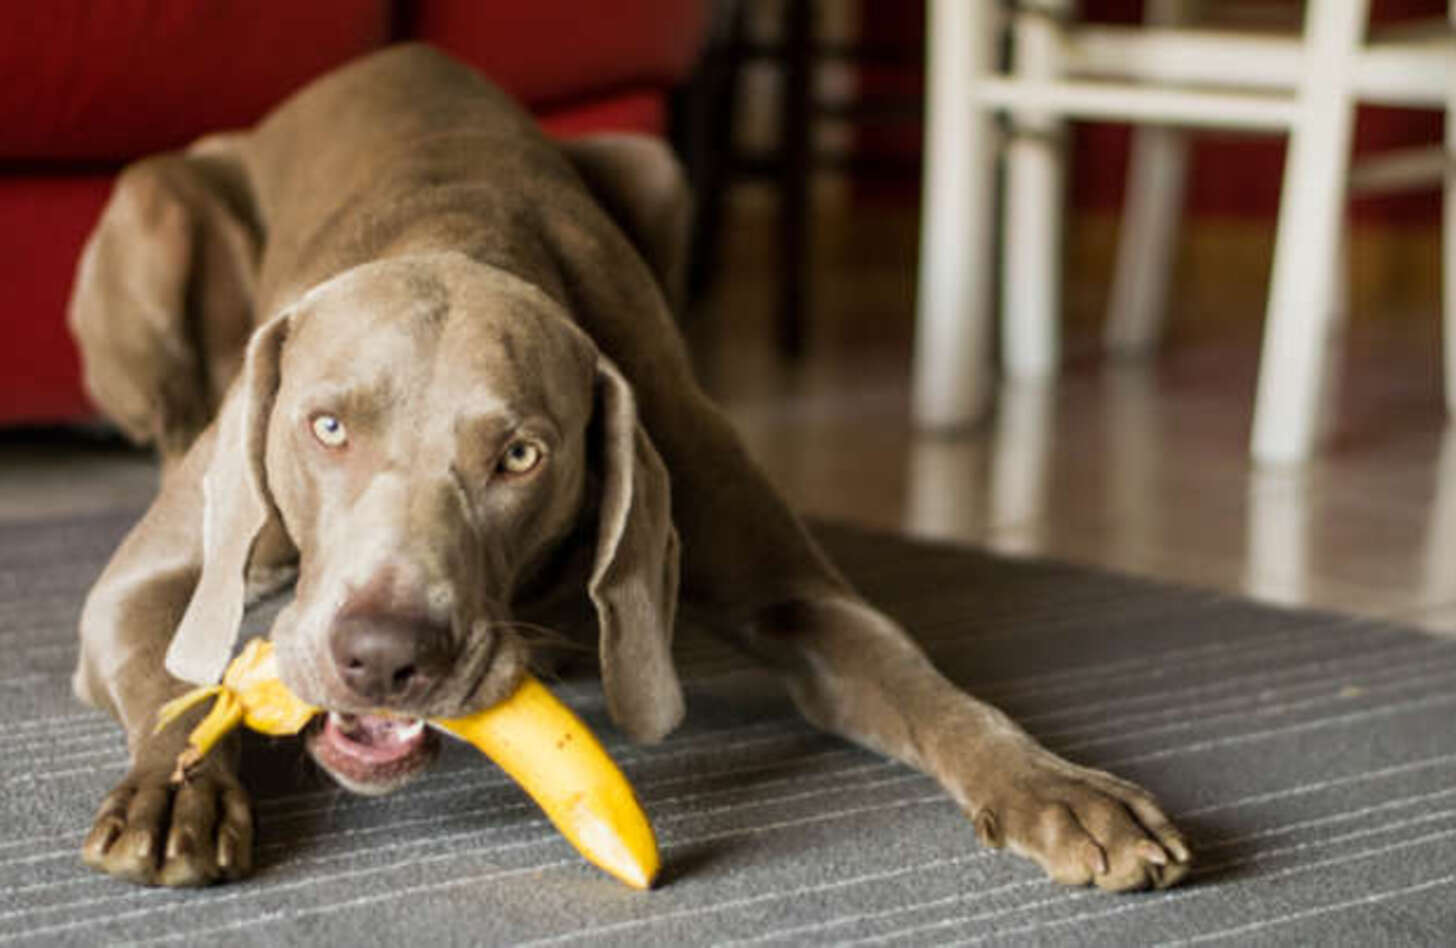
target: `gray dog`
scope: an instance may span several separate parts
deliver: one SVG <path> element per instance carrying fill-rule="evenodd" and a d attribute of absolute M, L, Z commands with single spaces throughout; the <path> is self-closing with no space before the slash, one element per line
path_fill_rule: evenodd
<path fill-rule="evenodd" d="M 133 765 L 101 807 L 82 854 L 97 869 L 145 884 L 196 885 L 249 873 L 253 820 L 231 741 L 177 789 L 168 778 L 197 713 L 153 735 L 157 707 L 197 682 L 215 682 L 230 656 L 246 602 L 264 591 L 297 584 L 271 631 L 284 681 L 302 699 L 331 711 L 306 737 L 316 761 L 348 789 L 374 794 L 398 788 L 432 760 L 435 740 L 413 718 L 471 713 L 508 695 L 531 657 L 519 623 L 587 600 L 611 719 L 636 741 L 658 741 L 678 723 L 685 706 L 669 652 L 678 602 L 778 672 L 809 721 L 932 774 L 968 813 L 981 840 L 1034 859 L 1057 881 L 1121 889 L 1171 885 L 1186 874 L 1190 854 L 1180 836 L 1144 789 L 1050 754 L 1001 713 L 961 692 L 939 674 L 897 624 L 861 600 L 815 546 L 694 380 L 670 312 L 680 277 L 687 195 L 676 164 L 659 143 L 626 135 L 551 144 L 518 108 L 472 72 L 425 47 L 405 46 L 375 54 L 315 82 L 254 128 L 139 163 L 125 171 L 81 261 L 71 312 L 93 398 L 130 436 L 159 445 L 164 469 L 159 496 L 116 553 L 85 602 L 75 691 L 124 725 Z"/>

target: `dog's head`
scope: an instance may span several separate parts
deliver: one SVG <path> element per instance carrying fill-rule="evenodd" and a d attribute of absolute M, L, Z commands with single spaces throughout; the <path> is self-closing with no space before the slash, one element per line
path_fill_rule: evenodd
<path fill-rule="evenodd" d="M 604 686 L 613 719 L 636 739 L 657 739 L 678 723 L 683 703 L 669 654 L 679 565 L 664 466 L 639 422 L 626 380 L 549 296 L 527 283 L 457 254 L 369 263 L 319 286 L 254 333 L 239 380 L 222 409 L 205 487 L 204 564 L 201 579 L 167 657 L 170 671 L 191 681 L 215 681 L 227 661 L 241 615 L 249 562 L 257 545 L 286 539 L 299 553 L 296 592 L 271 629 L 282 678 L 301 698 L 333 712 L 309 740 L 315 757 L 348 787 L 377 792 L 397 786 L 428 762 L 433 745 L 418 719 L 463 714 L 493 704 L 513 690 L 526 664 L 528 647 L 511 625 L 511 602 L 523 585 L 583 537 L 593 546 L 587 591 L 597 613 Z"/>

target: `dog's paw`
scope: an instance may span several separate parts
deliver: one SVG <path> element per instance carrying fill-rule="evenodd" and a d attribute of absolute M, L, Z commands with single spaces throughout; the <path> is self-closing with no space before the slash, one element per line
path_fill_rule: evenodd
<path fill-rule="evenodd" d="M 1183 838 L 1146 790 L 1106 773 L 1074 765 L 1036 747 L 1016 754 L 1017 765 L 1004 768 L 989 793 L 983 793 L 972 816 L 978 836 L 988 845 L 1006 847 L 1037 862 L 1054 881 L 1069 885 L 1092 884 L 1114 892 L 1173 886 L 1187 875 L 1192 857 Z"/>
<path fill-rule="evenodd" d="M 247 793 L 235 777 L 224 768 L 203 764 L 180 785 L 173 785 L 167 768 L 140 768 L 133 771 L 103 801 L 81 851 L 86 865 L 114 876 L 144 885 L 197 886 L 244 877 L 251 872 L 253 828 L 251 806 Z"/>

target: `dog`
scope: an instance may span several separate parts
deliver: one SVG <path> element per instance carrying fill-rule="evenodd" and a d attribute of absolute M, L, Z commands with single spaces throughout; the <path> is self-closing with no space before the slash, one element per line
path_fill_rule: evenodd
<path fill-rule="evenodd" d="M 431 762 L 434 740 L 416 719 L 472 713 L 509 695 L 533 656 L 522 621 L 579 604 L 587 615 L 611 720 L 636 742 L 662 740 L 685 713 L 670 650 L 678 604 L 777 672 L 811 723 L 931 774 L 965 810 L 980 840 L 1030 857 L 1058 882 L 1120 890 L 1169 886 L 1187 875 L 1191 855 L 1181 835 L 1144 789 L 1049 753 L 1004 715 L 944 679 L 900 626 L 861 599 L 816 546 L 695 381 L 671 312 L 681 287 L 688 199 L 680 169 L 665 146 L 650 138 L 612 134 L 553 144 L 513 102 L 469 69 L 422 45 L 379 51 L 317 80 L 248 131 L 218 135 L 126 168 L 81 257 L 69 315 L 93 400 L 125 433 L 160 450 L 160 492 L 96 581 L 83 606 L 75 693 L 121 722 L 133 763 L 103 803 L 81 850 L 88 866 L 139 883 L 187 887 L 248 875 L 254 825 L 232 738 L 176 787 L 168 779 L 199 711 L 154 734 L 158 708 L 196 683 L 216 682 L 231 655 L 246 605 L 292 582 L 292 597 L 270 628 L 282 681 L 303 700 L 331 712 L 305 736 L 312 757 L 347 789 L 383 793 L 405 784 Z"/>

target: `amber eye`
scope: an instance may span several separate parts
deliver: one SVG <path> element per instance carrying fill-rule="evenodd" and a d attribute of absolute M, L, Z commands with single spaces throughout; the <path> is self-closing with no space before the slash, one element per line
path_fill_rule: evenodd
<path fill-rule="evenodd" d="M 347 442 L 347 431 L 341 420 L 333 415 L 325 413 L 314 416 L 311 422 L 311 430 L 320 443 L 331 448 L 339 448 Z"/>
<path fill-rule="evenodd" d="M 517 475 L 524 474 L 535 468 L 541 460 L 542 452 L 538 446 L 529 441 L 520 440 L 510 443 L 503 454 L 499 463 L 500 470 L 508 474 Z"/>

